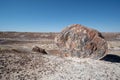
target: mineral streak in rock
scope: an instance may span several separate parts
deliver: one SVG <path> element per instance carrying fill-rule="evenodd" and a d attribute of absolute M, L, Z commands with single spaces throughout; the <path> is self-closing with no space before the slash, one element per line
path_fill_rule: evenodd
<path fill-rule="evenodd" d="M 62 57 L 63 56 L 68 56 L 82 58 L 86 58 L 99 59 L 103 57 L 104 57 L 104 56 L 106 53 L 108 49 L 107 44 L 107 43 L 102 36 L 101 33 L 96 30 L 89 28 L 86 27 L 78 24 L 74 24 L 70 26 L 65 28 L 62 32 L 55 37 L 55 42 L 60 49 Z"/>

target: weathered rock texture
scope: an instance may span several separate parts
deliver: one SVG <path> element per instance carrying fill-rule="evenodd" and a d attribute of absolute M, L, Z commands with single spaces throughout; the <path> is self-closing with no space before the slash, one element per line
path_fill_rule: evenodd
<path fill-rule="evenodd" d="M 34 47 L 33 47 L 32 51 L 37 52 L 44 54 L 46 54 L 48 53 L 44 50 L 46 49 L 43 49 L 37 46 L 36 46 Z"/>
<path fill-rule="evenodd" d="M 77 24 L 73 24 L 75 25 L 72 25 L 64 29 L 61 33 L 56 36 L 55 41 L 55 42 L 60 49 L 61 51 L 61 55 L 64 56 L 70 56 L 74 57 L 75 56 L 81 58 L 88 58 L 99 59 L 103 57 L 106 53 L 108 48 L 107 45 L 107 43 L 103 38 L 101 34 L 101 33 L 96 30 L 88 28 L 84 26 Z"/>

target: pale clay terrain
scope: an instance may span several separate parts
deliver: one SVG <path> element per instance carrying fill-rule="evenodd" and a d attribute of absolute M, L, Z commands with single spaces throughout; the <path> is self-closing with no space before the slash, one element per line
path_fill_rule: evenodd
<path fill-rule="evenodd" d="M 57 56 L 56 57 L 57 53 L 54 54 L 53 52 L 55 52 L 60 49 L 54 44 L 54 43 L 53 39 L 47 39 L 31 40 L 28 39 L 28 40 L 5 38 L 4 41 L 2 37 L 1 39 L 0 50 L 0 80 L 120 80 L 120 41 L 108 41 L 109 47 L 108 55 L 110 54 L 117 55 L 117 57 L 112 60 L 110 59 L 94 60 L 86 58 L 84 59 L 75 58 L 67 57 L 61 57 Z M 32 49 L 34 46 L 38 46 L 44 48 L 49 53 L 46 55 L 44 55 L 40 53 L 34 52 L 33 53 Z"/>

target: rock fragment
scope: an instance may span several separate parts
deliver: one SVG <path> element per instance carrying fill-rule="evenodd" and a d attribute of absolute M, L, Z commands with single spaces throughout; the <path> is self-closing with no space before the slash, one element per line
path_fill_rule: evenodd
<path fill-rule="evenodd" d="M 43 49 L 37 46 L 36 46 L 34 47 L 33 47 L 32 51 L 41 53 L 46 54 L 48 53 L 44 50 L 46 49 Z"/>

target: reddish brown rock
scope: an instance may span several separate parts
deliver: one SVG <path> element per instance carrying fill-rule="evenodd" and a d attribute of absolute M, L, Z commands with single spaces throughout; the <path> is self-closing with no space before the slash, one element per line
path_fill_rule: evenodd
<path fill-rule="evenodd" d="M 32 51 L 37 52 L 44 54 L 46 54 L 48 53 L 44 50 L 46 49 L 43 49 L 37 46 L 36 46 L 34 47 L 33 47 Z"/>
<path fill-rule="evenodd" d="M 72 25 L 64 29 L 61 33 L 56 36 L 55 41 L 55 42 L 60 49 L 61 51 L 61 55 L 64 56 L 69 56 L 73 57 L 75 56 L 81 58 L 86 58 L 99 59 L 103 57 L 106 53 L 108 49 L 107 44 L 107 43 L 103 38 L 101 34 L 101 33 L 96 30 L 89 28 L 86 27 L 78 24 L 73 24 L 75 25 Z"/>

